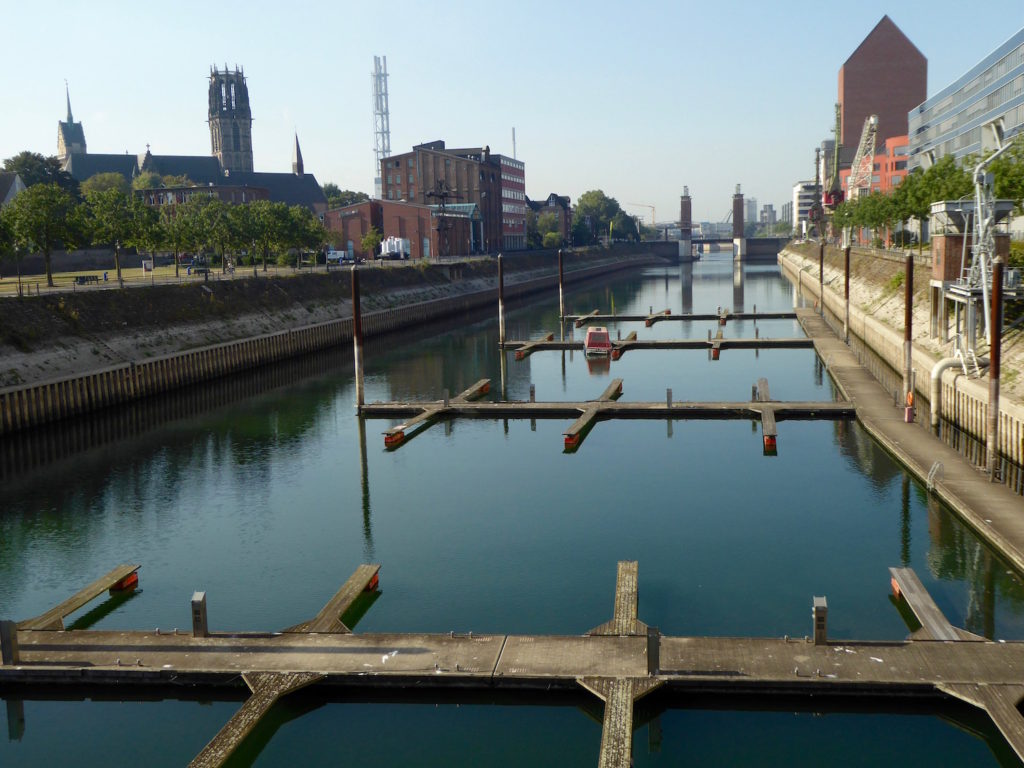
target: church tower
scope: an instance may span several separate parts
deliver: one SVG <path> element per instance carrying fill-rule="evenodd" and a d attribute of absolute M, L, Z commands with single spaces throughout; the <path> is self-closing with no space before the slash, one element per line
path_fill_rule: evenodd
<path fill-rule="evenodd" d="M 86 145 L 82 123 L 74 121 L 71 108 L 69 92 L 66 84 L 67 112 L 67 120 L 58 122 L 58 139 L 57 156 L 61 163 L 66 163 L 71 154 L 86 154 Z"/>
<path fill-rule="evenodd" d="M 253 171 L 253 156 L 251 138 L 252 120 L 247 87 L 243 71 L 237 67 L 232 73 L 226 66 L 223 71 L 211 66 L 209 94 L 209 121 L 212 154 L 217 158 L 223 171 Z"/>

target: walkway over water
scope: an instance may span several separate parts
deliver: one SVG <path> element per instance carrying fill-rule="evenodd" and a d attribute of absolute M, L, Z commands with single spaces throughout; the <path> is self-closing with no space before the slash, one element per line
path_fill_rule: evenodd
<path fill-rule="evenodd" d="M 190 633 L 162 632 L 18 630 L 14 639 L 5 633 L 4 665 L 0 667 L 0 686 L 30 691 L 39 686 L 118 686 L 120 696 L 146 696 L 146 689 L 172 684 L 216 687 L 248 685 L 253 695 L 193 762 L 194 766 L 221 766 L 279 697 L 307 685 L 371 688 L 398 686 L 430 698 L 431 692 L 512 689 L 543 691 L 585 689 L 606 701 L 600 765 L 625 768 L 631 761 L 634 700 L 663 685 L 695 695 L 768 693 L 795 696 L 953 696 L 985 709 L 1020 757 L 1024 757 L 1024 718 L 1015 707 L 1024 693 L 1018 670 L 1024 667 L 1024 644 L 974 640 L 870 642 L 828 640 L 825 623 L 816 623 L 814 640 L 782 638 L 665 637 L 636 619 L 639 588 L 637 563 L 619 563 L 613 620 L 581 636 L 438 634 L 353 634 L 338 630 L 205 635 L 205 613 Z M 329 606 L 332 612 L 356 597 L 350 584 L 376 585 L 377 566 L 362 566 Z M 930 598 L 916 590 L 902 593 L 907 600 L 930 604 Z M 949 624 L 939 613 L 934 621 Z"/>

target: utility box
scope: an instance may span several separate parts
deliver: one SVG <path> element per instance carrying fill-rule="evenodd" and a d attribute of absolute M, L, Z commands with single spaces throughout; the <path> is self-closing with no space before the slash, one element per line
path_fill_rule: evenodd
<path fill-rule="evenodd" d="M 0 622 L 0 659 L 4 666 L 19 664 L 19 653 L 17 635 L 17 624 L 13 621 L 5 620 Z"/>
<path fill-rule="evenodd" d="M 827 601 L 825 596 L 815 596 L 813 599 L 813 615 L 814 641 L 815 645 L 822 645 L 827 644 Z"/>
<path fill-rule="evenodd" d="M 194 637 L 208 637 L 207 604 L 205 591 L 200 592 L 198 591 L 193 594 L 191 602 L 192 612 L 192 625 Z"/>

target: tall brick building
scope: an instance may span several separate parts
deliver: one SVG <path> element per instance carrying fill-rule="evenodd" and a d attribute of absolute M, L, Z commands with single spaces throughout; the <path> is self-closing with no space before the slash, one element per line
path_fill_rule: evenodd
<path fill-rule="evenodd" d="M 927 94 L 927 59 L 886 14 L 840 68 L 838 78 L 838 98 L 841 110 L 841 142 L 844 148 L 856 148 L 866 118 L 873 114 L 879 117 L 876 145 L 883 146 L 886 139 L 908 135 L 908 113 L 924 101 Z"/>
<path fill-rule="evenodd" d="M 492 252 L 525 248 L 526 205 L 525 200 L 525 165 L 520 161 L 490 152 L 490 147 L 447 149 L 443 139 L 414 146 L 411 152 L 386 157 L 381 160 L 382 193 L 385 200 L 402 201 L 420 205 L 432 205 L 441 202 L 436 193 L 443 187 L 452 193 L 447 203 L 475 204 L 482 220 L 482 234 L 475 246 L 481 251 Z"/>

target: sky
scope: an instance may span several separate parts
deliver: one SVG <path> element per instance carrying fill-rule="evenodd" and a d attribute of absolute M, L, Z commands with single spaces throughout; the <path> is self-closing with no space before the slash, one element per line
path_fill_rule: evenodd
<path fill-rule="evenodd" d="M 491 2 L 387 0 L 380 2 L 151 2 L 0 0 L 6 66 L 0 68 L 0 159 L 28 150 L 55 155 L 58 120 L 64 119 L 66 79 L 75 120 L 82 121 L 89 151 L 208 155 L 207 94 L 210 66 L 244 67 L 252 106 L 255 171 L 290 171 L 294 136 L 298 134 L 306 169 L 321 182 L 372 193 L 374 170 L 371 75 L 374 55 L 387 56 L 392 152 L 402 153 L 419 143 L 443 138 L 450 147 L 481 146 L 525 161 L 527 195 L 534 199 L 599 189 L 648 222 L 654 205 L 659 222 L 677 219 L 684 184 L 690 189 L 695 220 L 724 220 L 737 182 L 746 196 L 781 208 L 799 179 L 814 178 L 814 147 L 832 134 L 839 68 L 886 13 L 928 59 L 928 96 L 955 80 L 1024 25 L 1024 0 L 987 0 L 977 6 L 946 0 L 857 1 L 745 0 L 638 2 Z"/>

